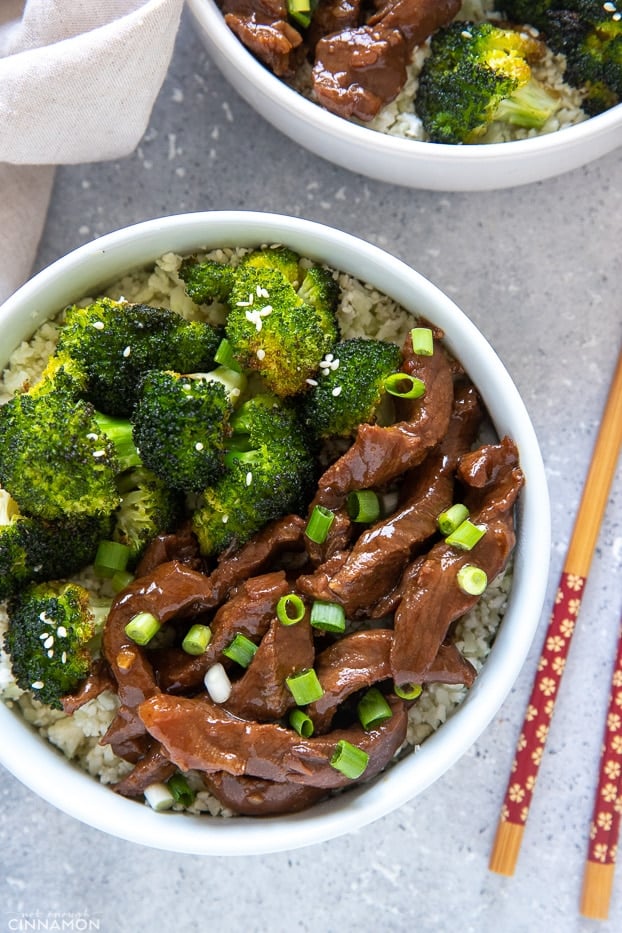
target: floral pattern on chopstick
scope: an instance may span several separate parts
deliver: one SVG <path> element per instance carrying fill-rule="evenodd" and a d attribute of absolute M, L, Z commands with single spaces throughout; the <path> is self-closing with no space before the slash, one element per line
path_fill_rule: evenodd
<path fill-rule="evenodd" d="M 523 729 L 518 741 L 510 779 L 501 813 L 502 821 L 522 825 L 526 822 L 550 724 L 558 691 L 565 665 L 586 579 L 576 574 L 562 573 L 536 676 L 527 708 Z"/>
<path fill-rule="evenodd" d="M 590 832 L 590 838 L 588 850 L 588 861 L 603 864 L 612 864 L 616 862 L 618 834 L 622 813 L 622 627 L 618 642 L 618 650 L 612 679 L 600 761 L 599 780 L 595 796 Z"/>

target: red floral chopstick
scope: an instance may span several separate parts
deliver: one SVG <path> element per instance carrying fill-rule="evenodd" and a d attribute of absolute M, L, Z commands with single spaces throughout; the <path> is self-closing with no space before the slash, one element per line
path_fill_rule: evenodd
<path fill-rule="evenodd" d="M 612 676 L 600 762 L 599 779 L 594 801 L 581 902 L 581 912 L 584 916 L 596 919 L 607 919 L 615 866 L 622 813 L 622 623 L 618 639 L 617 653 Z"/>
<path fill-rule="evenodd" d="M 563 569 L 560 578 L 554 607 L 550 618 L 540 659 L 509 779 L 489 865 L 490 870 L 508 875 L 513 874 L 556 700 L 599 531 L 622 442 L 622 353 L 620 353 L 598 433 Z"/>

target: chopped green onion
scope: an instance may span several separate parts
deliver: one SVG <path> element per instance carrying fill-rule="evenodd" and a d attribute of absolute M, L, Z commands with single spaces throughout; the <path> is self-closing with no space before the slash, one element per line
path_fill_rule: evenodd
<path fill-rule="evenodd" d="M 411 334 L 412 348 L 415 355 L 432 356 L 434 351 L 433 337 L 433 333 L 431 329 L 426 327 L 418 327 L 411 329 Z"/>
<path fill-rule="evenodd" d="M 209 626 L 197 623 L 192 625 L 185 636 L 182 642 L 182 648 L 187 654 L 194 655 L 200 655 L 205 651 L 210 642 L 212 633 Z"/>
<path fill-rule="evenodd" d="M 118 571 L 125 571 L 130 555 L 130 548 L 126 545 L 110 540 L 103 540 L 99 542 L 94 562 L 94 569 L 98 576 L 110 578 Z"/>
<path fill-rule="evenodd" d="M 223 338 L 220 343 L 216 351 L 214 358 L 215 362 L 235 372 L 242 372 L 242 369 L 235 357 L 230 342 L 225 338 Z"/>
<path fill-rule="evenodd" d="M 160 629 L 161 625 L 160 621 L 152 614 L 148 612 L 141 612 L 131 618 L 125 627 L 125 632 L 128 637 L 137 644 L 143 646 L 147 645 Z"/>
<path fill-rule="evenodd" d="M 155 782 L 144 789 L 144 796 L 147 802 L 155 811 L 160 812 L 170 809 L 175 802 L 175 798 L 166 784 L 162 782 Z"/>
<path fill-rule="evenodd" d="M 175 802 L 180 804 L 185 807 L 191 806 L 195 799 L 196 794 L 191 788 L 185 776 L 180 773 L 175 773 L 168 781 L 166 786 L 172 795 Z"/>
<path fill-rule="evenodd" d="M 422 692 L 422 686 L 419 684 L 408 684 L 398 685 L 394 683 L 393 688 L 396 695 L 400 698 L 406 700 L 413 700 L 420 696 Z"/>
<path fill-rule="evenodd" d="M 237 633 L 234 638 L 228 646 L 224 648 L 222 653 L 227 657 L 245 668 L 249 666 L 257 650 L 257 646 L 249 639 L 241 633 Z"/>
<path fill-rule="evenodd" d="M 289 16 L 305 28 L 309 27 L 311 20 L 311 4 L 310 0 L 287 0 L 287 7 Z"/>
<path fill-rule="evenodd" d="M 287 626 L 295 624 L 299 622 L 303 619 L 305 612 L 305 606 L 303 601 L 300 596 L 294 593 L 283 595 L 277 602 L 276 611 L 277 617 L 282 624 Z"/>
<path fill-rule="evenodd" d="M 466 595 L 480 596 L 485 590 L 488 582 L 486 572 L 482 569 L 474 565 L 466 564 L 458 571 L 457 578 L 458 586 Z"/>
<path fill-rule="evenodd" d="M 115 593 L 119 593 L 134 581 L 134 575 L 130 572 L 126 570 L 119 570 L 114 573 L 111 579 L 111 584 Z"/>
<path fill-rule="evenodd" d="M 392 717 L 392 711 L 384 696 L 378 688 L 372 687 L 364 694 L 357 705 L 357 711 L 360 722 L 364 729 L 371 730 Z"/>
<path fill-rule="evenodd" d="M 333 522 L 335 517 L 334 513 L 325 507 L 320 505 L 316 505 L 311 513 L 305 532 L 308 538 L 315 543 L 320 544 L 325 542 L 328 532 Z"/>
<path fill-rule="evenodd" d="M 446 543 L 463 550 L 471 550 L 483 536 L 486 530 L 484 526 L 479 526 L 473 523 L 469 519 L 465 519 L 452 533 L 445 538 Z"/>
<path fill-rule="evenodd" d="M 303 706 L 314 702 L 321 698 L 324 692 L 314 669 L 312 668 L 286 678 L 286 683 L 298 706 Z"/>
<path fill-rule="evenodd" d="M 293 709 L 289 715 L 289 723 L 296 732 L 303 737 L 307 738 L 311 737 L 314 731 L 314 724 L 312 719 L 302 710 L 298 709 Z"/>
<path fill-rule="evenodd" d="M 380 514 L 380 501 L 378 495 L 372 490 L 355 490 L 350 493 L 347 498 L 347 510 L 350 517 L 354 522 L 363 523 L 371 523 L 377 520 Z"/>
<path fill-rule="evenodd" d="M 346 627 L 346 621 L 344 608 L 340 604 L 321 601 L 318 600 L 313 603 L 310 616 L 310 623 L 312 627 L 324 631 L 336 633 L 344 632 Z"/>
<path fill-rule="evenodd" d="M 363 774 L 367 767 L 369 759 L 368 753 L 364 750 L 352 744 L 345 740 L 341 740 L 337 743 L 335 751 L 330 761 L 331 766 L 352 780 L 358 779 Z"/>
<path fill-rule="evenodd" d="M 386 391 L 390 394 L 401 398 L 414 399 L 422 397 L 425 393 L 425 383 L 419 378 L 403 372 L 397 372 L 391 374 L 385 378 L 384 383 Z"/>
<path fill-rule="evenodd" d="M 442 535 L 448 535 L 455 531 L 460 525 L 464 521 L 469 517 L 469 510 L 463 503 L 455 503 L 448 509 L 440 513 L 437 518 L 437 525 Z"/>

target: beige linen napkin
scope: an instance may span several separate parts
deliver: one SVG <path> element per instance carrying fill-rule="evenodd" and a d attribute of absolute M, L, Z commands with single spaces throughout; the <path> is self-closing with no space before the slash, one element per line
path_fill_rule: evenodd
<path fill-rule="evenodd" d="M 146 128 L 151 110 L 168 69 L 184 0 L 0 0 L 0 302 L 29 276 L 45 219 L 56 165 L 106 160 L 126 156 L 136 147 Z"/>

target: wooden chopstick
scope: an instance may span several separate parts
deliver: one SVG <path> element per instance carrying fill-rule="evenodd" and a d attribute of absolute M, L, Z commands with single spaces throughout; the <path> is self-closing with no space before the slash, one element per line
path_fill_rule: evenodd
<path fill-rule="evenodd" d="M 622 626 L 621 622 L 618 640 L 616 657 L 612 675 L 600 762 L 598 782 L 590 827 L 590 835 L 583 882 L 580 910 L 583 915 L 592 919 L 607 919 L 614 875 L 622 810 Z"/>
<path fill-rule="evenodd" d="M 490 870 L 506 875 L 513 875 L 518 857 L 532 797 L 557 696 L 609 492 L 622 442 L 622 353 L 620 353 L 600 425 L 558 587 L 554 607 L 550 618 L 538 667 L 517 746 L 489 864 Z"/>

